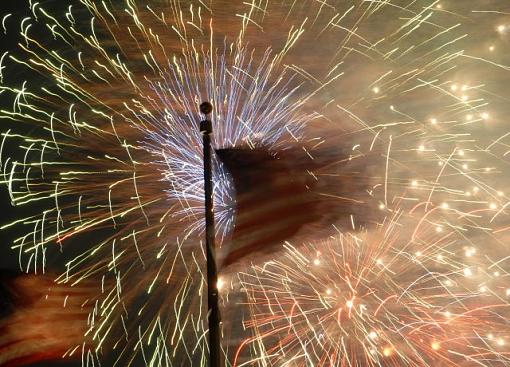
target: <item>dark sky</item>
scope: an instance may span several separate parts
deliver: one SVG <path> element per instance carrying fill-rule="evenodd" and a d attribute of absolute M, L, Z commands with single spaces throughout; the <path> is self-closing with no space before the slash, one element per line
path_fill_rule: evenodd
<path fill-rule="evenodd" d="M 0 55 L 7 51 L 11 56 L 19 55 L 18 44 L 21 40 L 20 31 L 20 24 L 23 19 L 32 15 L 29 9 L 28 1 L 0 1 L 0 20 L 6 15 L 11 14 L 5 21 L 7 32 L 0 30 Z M 37 205 L 31 205 L 19 207 L 12 207 L 6 185 L 0 185 L 0 197 L 1 203 L 0 220 L 1 226 L 14 220 L 41 212 Z M 17 260 L 17 254 L 10 249 L 11 241 L 20 235 L 13 229 L 0 231 L 1 246 L 0 251 L 0 269 L 18 269 Z M 29 72 L 26 68 L 21 68 L 6 57 L 4 61 L 7 67 L 4 71 L 4 85 L 21 87 L 24 81 L 28 80 L 32 82 L 41 76 Z M 1 118 L 0 123 L 0 131 L 4 132 L 9 129 L 28 136 L 34 135 L 33 131 L 34 127 L 19 121 L 15 122 Z M 3 160 L 10 156 L 12 160 L 23 161 L 23 151 L 16 146 L 17 143 L 12 142 L 7 139 L 3 151 Z M 29 31 L 33 37 L 47 37 L 47 31 L 42 27 L 34 23 Z M 0 95 L 0 108 L 7 110 L 12 110 L 12 97 Z M 44 9 L 53 10 L 58 7 L 59 2 L 62 7 L 62 2 L 51 0 L 38 1 L 44 5 Z"/>
<path fill-rule="evenodd" d="M 22 19 L 29 15 L 25 1 L 11 2 L 13 1 L 2 1 L 0 4 L 0 14 L 2 18 L 7 14 L 13 14 L 6 20 L 7 34 L 2 30 L 0 33 L 0 53 L 3 54 L 6 50 L 10 53 L 16 53 L 16 46 L 19 40 L 18 34 L 19 24 Z M 0 231 L 1 246 L 0 251 L 0 269 L 17 269 L 17 256 L 10 248 L 11 241 L 16 237 L 16 233 L 11 229 L 6 231 Z M 1 202 L 0 223 L 3 225 L 23 214 L 23 210 L 12 206 L 11 204 L 6 185 L 0 185 L 0 198 Z M 26 77 L 20 72 L 6 72 L 4 78 L 5 84 L 15 83 L 16 84 L 21 83 Z M 3 159 L 12 154 L 17 150 L 8 142 L 4 148 Z M 1 94 L 0 99 L 0 105 L 2 109 L 10 109 L 10 105 L 11 101 Z M 12 127 L 12 123 L 7 120 L 0 120 L 1 127 L 0 130 L 3 132 Z"/>

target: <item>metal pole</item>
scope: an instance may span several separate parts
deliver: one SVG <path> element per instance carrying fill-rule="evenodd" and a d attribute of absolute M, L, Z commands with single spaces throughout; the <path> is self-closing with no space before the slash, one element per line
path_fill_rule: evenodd
<path fill-rule="evenodd" d="M 220 367 L 220 363 L 221 359 L 220 355 L 221 351 L 220 336 L 220 317 L 218 301 L 217 274 L 217 270 L 215 258 L 215 230 L 213 206 L 213 193 L 212 176 L 211 153 L 211 143 L 212 123 L 210 117 L 212 110 L 212 105 L 208 102 L 203 102 L 200 106 L 200 111 L 207 117 L 200 124 L 200 131 L 203 137 L 204 178 L 206 233 L 206 240 L 205 244 L 206 248 L 207 274 L 208 296 L 208 315 L 209 337 L 209 350 L 210 354 L 209 367 Z"/>

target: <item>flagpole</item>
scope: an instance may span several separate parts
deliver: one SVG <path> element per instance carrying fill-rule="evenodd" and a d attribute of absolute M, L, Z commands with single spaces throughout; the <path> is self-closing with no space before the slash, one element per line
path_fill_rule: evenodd
<path fill-rule="evenodd" d="M 212 176 L 211 153 L 211 145 L 212 123 L 210 117 L 212 110 L 212 105 L 208 102 L 203 102 L 200 106 L 201 113 L 205 115 L 205 119 L 200 122 L 200 132 L 202 133 L 203 141 L 204 177 L 205 209 L 205 215 L 206 239 L 205 243 L 206 249 L 208 304 L 209 348 L 210 357 L 209 364 L 210 367 L 220 367 L 221 354 L 220 333 L 220 317 L 218 299 L 217 276 L 217 269 L 215 257 L 215 228 L 213 206 L 213 189 Z"/>

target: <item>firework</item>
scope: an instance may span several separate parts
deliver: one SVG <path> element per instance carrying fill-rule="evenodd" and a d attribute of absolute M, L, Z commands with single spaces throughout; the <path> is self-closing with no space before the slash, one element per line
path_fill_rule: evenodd
<path fill-rule="evenodd" d="M 251 349 L 254 355 L 265 356 L 266 364 L 283 366 L 325 365 L 360 366 L 421 366 L 508 365 L 508 354 L 504 347 L 508 340 L 508 327 L 506 323 L 510 310 L 506 285 L 508 275 L 501 263 L 487 262 L 474 247 L 466 246 L 465 239 L 453 231 L 437 231 L 435 226 L 421 223 L 420 218 L 404 220 L 401 213 L 397 213 L 377 230 L 358 234 L 340 234 L 322 243 L 297 248 L 287 244 L 284 258 L 253 267 L 251 272 L 240 274 L 241 285 L 246 292 L 252 318 L 244 323 L 246 327 L 253 330 L 253 336 L 244 340 L 236 355 L 235 364 L 241 366 L 243 351 Z M 412 239 L 412 232 L 417 229 L 420 233 Z M 487 245 L 486 252 L 497 250 Z"/>
<path fill-rule="evenodd" d="M 506 272 L 504 237 L 508 227 L 504 189 L 508 135 L 502 124 L 508 112 L 507 67 L 508 10 L 499 2 L 379 1 L 340 2 L 296 1 L 121 1 L 69 1 L 64 4 L 28 2 L 29 16 L 15 23 L 13 15 L 4 15 L 2 24 L 8 33 L 19 27 L 19 44 L 0 58 L 1 93 L 9 106 L 2 108 L 3 128 L 0 164 L 12 204 L 33 208 L 29 216 L 4 225 L 22 233 L 13 243 L 23 271 L 40 273 L 49 268 L 62 288 L 96 284 L 97 293 L 89 296 L 83 341 L 69 340 L 66 355 L 80 349 L 85 365 L 106 359 L 121 365 L 200 365 L 206 362 L 204 291 L 204 254 L 199 240 L 203 227 L 203 188 L 198 103 L 208 99 L 214 104 L 214 144 L 217 149 L 241 148 L 265 151 L 278 158 L 299 150 L 309 163 L 298 165 L 304 175 L 315 180 L 314 194 L 325 217 L 292 235 L 286 248 L 258 257 L 251 272 L 240 273 L 242 293 L 237 286 L 236 267 L 224 270 L 223 281 L 234 285 L 224 288 L 223 311 L 237 315 L 226 323 L 226 352 L 232 362 L 253 364 L 414 365 L 471 362 L 489 366 L 506 363 L 503 332 L 506 302 L 503 290 Z M 235 221 L 235 195 L 232 179 L 219 159 L 214 160 L 214 195 L 219 244 L 228 241 Z M 313 268 L 316 252 L 322 253 L 321 267 Z M 358 298 L 366 297 L 366 316 L 360 309 Z M 500 284 L 485 284 L 497 271 Z M 340 232 L 335 239 L 325 240 L 333 231 Z M 22 68 L 25 81 L 14 77 Z M 251 320 L 243 331 L 243 317 Z"/>

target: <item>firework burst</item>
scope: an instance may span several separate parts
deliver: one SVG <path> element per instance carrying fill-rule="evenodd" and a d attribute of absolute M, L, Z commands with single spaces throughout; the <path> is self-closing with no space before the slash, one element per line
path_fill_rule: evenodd
<path fill-rule="evenodd" d="M 506 365 L 509 359 L 504 347 L 508 340 L 508 327 L 506 323 L 510 309 L 506 285 L 508 273 L 501 270 L 500 264 L 488 264 L 474 248 L 465 245 L 465 240 L 453 231 L 437 231 L 435 226 L 420 224 L 420 234 L 411 241 L 411 235 L 420 218 L 404 220 L 400 213 L 395 213 L 378 230 L 362 233 L 342 233 L 324 242 L 297 249 L 289 244 L 283 259 L 253 267 L 251 272 L 240 274 L 241 285 L 246 292 L 252 318 L 244 324 L 253 331 L 254 336 L 244 340 L 236 356 L 236 365 L 242 365 L 240 358 L 244 348 L 252 348 L 253 354 L 265 356 L 267 361 L 257 363 L 283 366 L 328 365 L 357 366 L 417 366 Z"/>
<path fill-rule="evenodd" d="M 98 289 L 79 304 L 88 306 L 83 339 L 67 341 L 65 356 L 81 354 L 85 366 L 108 358 L 120 365 L 203 365 L 206 361 L 203 254 L 199 239 L 203 227 L 202 170 L 198 104 L 205 99 L 214 103 L 214 147 L 263 150 L 278 158 L 298 150 L 313 164 L 302 164 L 302 171 L 317 182 L 314 193 L 326 218 L 295 233 L 285 249 L 258 257 L 253 269 L 240 274 L 242 293 L 237 286 L 236 268 L 224 270 L 224 283 L 230 278 L 233 288 L 224 287 L 224 311 L 237 316 L 227 322 L 225 352 L 238 363 L 269 365 L 429 365 L 467 363 L 489 366 L 505 365 L 506 263 L 507 200 L 504 191 L 508 136 L 502 123 L 508 114 L 508 55 L 502 51 L 508 42 L 508 10 L 500 2 L 378 1 L 341 2 L 307 1 L 123 1 L 69 0 L 63 5 L 28 1 L 29 14 L 15 23 L 13 15 L 5 15 L 1 22 L 8 33 L 19 27 L 18 46 L 0 57 L 1 94 L 8 106 L 0 110 L 4 125 L 0 153 L 0 164 L 12 204 L 32 208 L 30 215 L 3 226 L 21 232 L 13 244 L 22 270 L 39 274 L 49 268 L 59 286 Z M 218 159 L 214 160 L 215 204 L 219 242 L 228 240 L 234 224 L 236 199 L 231 178 Z M 243 317 L 249 318 L 246 332 L 240 330 Z M 341 232 L 326 240 L 332 230 Z"/>

